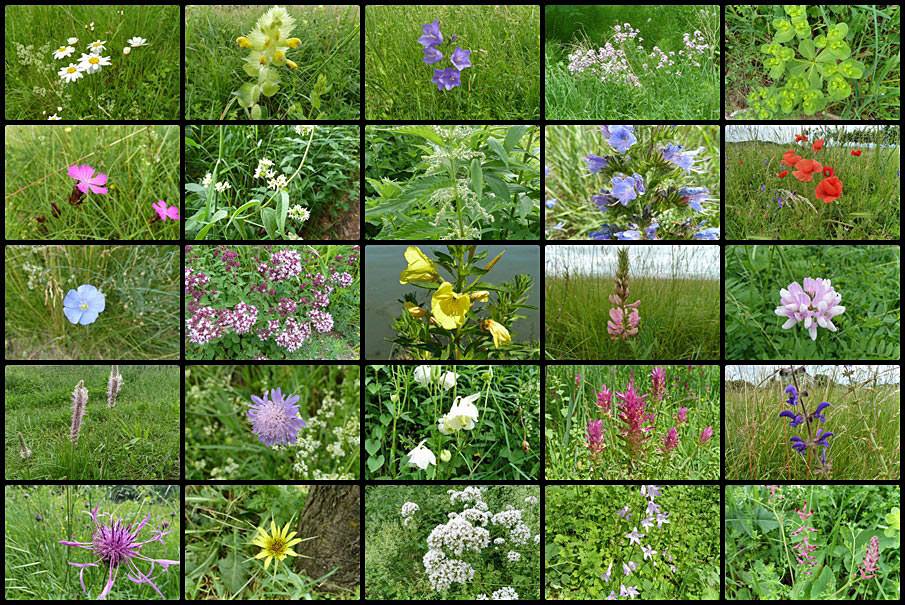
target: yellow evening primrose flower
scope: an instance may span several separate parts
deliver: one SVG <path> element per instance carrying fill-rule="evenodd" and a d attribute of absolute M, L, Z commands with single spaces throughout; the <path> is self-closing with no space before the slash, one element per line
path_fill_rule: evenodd
<path fill-rule="evenodd" d="M 510 333 L 504 326 L 491 319 L 486 319 L 481 323 L 481 328 L 485 330 L 490 331 L 493 337 L 495 348 L 499 348 L 500 343 L 507 343 L 511 341 Z"/>
<path fill-rule="evenodd" d="M 428 312 L 424 309 L 414 304 L 409 302 L 405 302 L 404 305 L 407 310 L 414 318 L 419 319 L 424 317 L 428 315 Z"/>
<path fill-rule="evenodd" d="M 303 540 L 298 538 L 292 539 L 296 532 L 287 533 L 290 523 L 288 523 L 280 530 L 275 524 L 271 519 L 271 536 L 263 529 L 259 527 L 256 531 L 260 532 L 252 543 L 264 549 L 254 557 L 257 559 L 265 558 L 265 571 L 273 558 L 280 562 L 287 556 L 300 556 L 290 548 Z"/>
<path fill-rule="evenodd" d="M 400 275 L 400 284 L 406 284 L 412 282 L 431 282 L 435 281 L 440 277 L 433 262 L 421 252 L 419 248 L 409 246 L 404 253 L 405 260 L 409 263 L 408 268 L 402 271 Z"/>
<path fill-rule="evenodd" d="M 445 330 L 452 330 L 461 327 L 466 322 L 466 314 L 472 305 L 468 294 L 460 294 L 453 291 L 453 284 L 444 281 L 431 297 L 431 310 L 434 318 Z"/>

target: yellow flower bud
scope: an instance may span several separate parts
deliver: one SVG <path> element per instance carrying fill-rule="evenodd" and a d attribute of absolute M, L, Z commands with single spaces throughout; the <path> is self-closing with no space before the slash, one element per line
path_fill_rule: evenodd
<path fill-rule="evenodd" d="M 471 293 L 470 294 L 472 300 L 478 302 L 488 302 L 489 298 L 489 291 L 476 291 Z"/>
<path fill-rule="evenodd" d="M 289 67 L 293 69 L 297 69 L 298 65 L 294 62 L 290 60 L 287 60 L 286 62 Z"/>
<path fill-rule="evenodd" d="M 427 316 L 428 312 L 424 309 L 414 304 L 409 302 L 405 302 L 404 305 L 410 314 L 415 318 L 422 318 Z"/>
<path fill-rule="evenodd" d="M 294 49 L 298 47 L 301 41 L 300 39 L 296 38 L 291 38 L 287 40 L 287 42 L 288 46 Z"/>
<path fill-rule="evenodd" d="M 236 41 L 239 46 L 245 48 L 250 48 L 250 44 L 248 38 L 244 37 L 239 37 Z"/>
<path fill-rule="evenodd" d="M 505 252 L 504 250 L 503 252 L 499 253 L 496 257 L 489 262 L 484 268 L 485 271 L 490 271 L 493 267 L 495 265 Z"/>

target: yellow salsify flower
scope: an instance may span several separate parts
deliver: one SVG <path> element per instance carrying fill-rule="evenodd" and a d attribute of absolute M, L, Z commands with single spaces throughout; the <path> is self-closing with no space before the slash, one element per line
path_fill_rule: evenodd
<path fill-rule="evenodd" d="M 482 302 L 488 302 L 489 298 L 489 291 L 476 291 L 469 294 L 473 301 Z"/>
<path fill-rule="evenodd" d="M 431 297 L 431 310 L 434 318 L 445 330 L 452 330 L 461 327 L 466 322 L 466 314 L 472 305 L 468 294 L 460 294 L 453 291 L 453 284 L 444 281 Z"/>
<path fill-rule="evenodd" d="M 414 318 L 419 319 L 424 317 L 428 315 L 428 312 L 424 309 L 414 304 L 409 302 L 405 302 L 404 305 L 407 310 Z"/>
<path fill-rule="evenodd" d="M 252 544 L 261 547 L 263 550 L 254 557 L 257 559 L 265 558 L 265 571 L 273 558 L 280 562 L 287 556 L 300 556 L 290 548 L 303 540 L 299 538 L 291 539 L 296 535 L 295 531 L 287 534 L 290 523 L 287 523 L 281 531 L 271 519 L 271 536 L 260 527 L 256 530 L 259 532 Z"/>
<path fill-rule="evenodd" d="M 409 263 L 408 268 L 402 271 L 400 275 L 400 284 L 406 284 L 412 282 L 431 282 L 435 281 L 440 277 L 433 262 L 421 252 L 419 248 L 409 246 L 404 253 L 405 260 Z"/>
<path fill-rule="evenodd" d="M 499 348 L 500 343 L 504 344 L 511 341 L 510 333 L 504 326 L 491 319 L 487 319 L 482 322 L 481 327 L 483 329 L 491 332 L 494 342 L 495 348 Z"/>

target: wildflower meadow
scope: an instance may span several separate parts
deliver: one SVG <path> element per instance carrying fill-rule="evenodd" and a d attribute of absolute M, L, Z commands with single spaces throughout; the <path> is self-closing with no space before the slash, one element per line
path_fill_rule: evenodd
<path fill-rule="evenodd" d="M 545 401 L 546 478 L 550 480 L 679 479 L 718 479 L 720 471 L 720 427 L 719 366 L 547 366 Z"/>
<path fill-rule="evenodd" d="M 186 475 L 187 479 L 256 480 L 353 480 L 359 477 L 360 424 L 359 419 L 359 370 L 353 366 L 283 366 L 261 365 L 217 366 L 192 366 L 185 371 L 186 386 L 185 431 Z"/>
<path fill-rule="evenodd" d="M 178 240 L 180 236 L 179 147 L 179 128 L 175 126 L 151 126 L 33 125 L 29 126 L 8 126 L 5 130 L 6 163 L 5 232 L 7 239 L 26 240 Z M 157 208 L 164 206 L 163 216 Z"/>
<path fill-rule="evenodd" d="M 539 129 L 533 126 L 400 126 L 390 128 L 368 127 L 366 133 L 368 162 L 367 167 L 366 236 L 370 239 L 417 240 L 422 239 L 449 239 L 538 240 L 540 230 L 540 152 Z"/>
<path fill-rule="evenodd" d="M 310 577 L 297 567 L 300 561 L 307 561 L 300 552 L 318 536 L 297 534 L 297 522 L 312 489 L 312 485 L 250 485 L 208 486 L 191 485 L 186 487 L 186 598 L 190 600 L 223 599 L 254 599 L 291 600 L 359 599 L 360 587 L 338 591 L 331 585 L 332 570 L 323 577 Z"/>
<path fill-rule="evenodd" d="M 545 487 L 545 592 L 548 600 L 614 600 L 639 597 L 648 600 L 718 600 L 720 593 L 720 491 L 718 486 L 694 485 L 634 485 L 578 486 L 555 485 Z"/>
<path fill-rule="evenodd" d="M 728 126 L 726 164 L 726 235 L 728 239 L 841 240 L 898 240 L 900 236 L 900 126 L 850 127 L 785 126 Z"/>
<path fill-rule="evenodd" d="M 358 126 L 201 126 L 189 126 L 185 138 L 186 178 L 186 237 L 190 239 L 269 240 L 315 240 L 358 239 L 360 231 L 359 130 Z"/>
<path fill-rule="evenodd" d="M 174 480 L 180 475 L 180 441 L 179 368 L 175 366 L 26 366 L 16 365 L 5 368 L 5 427 L 8 438 L 6 457 L 6 478 L 20 480 Z"/>
<path fill-rule="evenodd" d="M 726 599 L 734 600 L 898 600 L 900 577 L 899 487 L 894 485 L 764 485 L 726 486 L 725 491 L 725 575 Z"/>
<path fill-rule="evenodd" d="M 720 238 L 720 177 L 719 126 L 652 126 L 612 125 L 595 128 L 557 125 L 547 127 L 545 134 L 545 239 L 646 240 L 715 240 Z"/>
<path fill-rule="evenodd" d="M 219 359 L 353 359 L 358 357 L 360 332 L 359 321 L 359 246 L 186 246 L 184 285 L 186 297 L 185 318 L 186 358 L 198 360 Z"/>
<path fill-rule="evenodd" d="M 355 5 L 262 6 L 204 5 L 188 5 L 185 11 L 185 118 L 191 120 L 221 120 L 234 121 L 257 120 L 356 120 L 360 113 L 360 7 Z"/>
<path fill-rule="evenodd" d="M 899 5 L 727 5 L 725 33 L 726 47 L 725 115 L 727 119 L 754 120 L 786 119 L 899 120 L 900 78 Z"/>
<path fill-rule="evenodd" d="M 7 120 L 60 120 L 70 122 L 89 120 L 175 120 L 179 115 L 180 87 L 179 5 L 7 5 L 5 9 L 5 50 L 7 59 L 5 70 L 5 116 Z"/>
<path fill-rule="evenodd" d="M 365 16 L 365 72 L 366 120 L 532 120 L 540 117 L 540 13 L 537 5 L 377 5 L 368 7 Z"/>
<path fill-rule="evenodd" d="M 539 372 L 537 366 L 368 366 L 365 384 L 365 448 L 368 453 L 365 476 L 372 479 L 416 479 L 523 480 L 538 479 L 540 471 Z"/>
<path fill-rule="evenodd" d="M 819 360 L 898 360 L 900 343 L 900 282 L 898 246 L 771 246 L 728 246 L 725 253 L 725 312 L 726 358 L 730 360 L 772 359 Z"/>
<path fill-rule="evenodd" d="M 648 120 L 669 119 L 694 120 L 716 120 L 719 114 L 720 84 L 720 10 L 718 6 L 674 5 L 546 5 L 545 76 L 546 118 L 559 120 L 628 119 Z"/>
<path fill-rule="evenodd" d="M 896 420 L 900 404 L 898 367 L 893 366 L 838 365 L 830 366 L 728 366 L 726 383 L 726 478 L 736 480 L 897 480 L 900 476 L 900 423 Z"/>
<path fill-rule="evenodd" d="M 461 486 L 457 485 L 412 485 L 370 486 L 365 488 L 365 572 L 368 598 L 387 600 L 536 600 L 540 597 L 540 530 L 542 518 L 538 486 L 520 485 Z"/>
<path fill-rule="evenodd" d="M 174 360 L 179 357 L 179 297 L 178 284 L 179 250 L 174 246 L 34 245 L 30 246 L 9 246 L 5 247 L 6 359 L 45 359 Z"/>
<path fill-rule="evenodd" d="M 179 599 L 182 587 L 180 536 L 182 520 L 179 485 L 156 485 L 6 486 L 4 495 L 5 517 L 17 520 L 6 528 L 4 566 L 8 580 L 5 593 L 7 599 L 68 601 L 94 599 L 127 600 Z"/>
<path fill-rule="evenodd" d="M 625 360 L 670 359 L 695 360 L 718 359 L 720 355 L 720 268 L 718 247 L 705 245 L 679 247 L 663 245 L 629 246 L 623 248 L 555 245 L 545 248 L 545 356 L 549 360 L 590 359 L 621 359 Z"/>

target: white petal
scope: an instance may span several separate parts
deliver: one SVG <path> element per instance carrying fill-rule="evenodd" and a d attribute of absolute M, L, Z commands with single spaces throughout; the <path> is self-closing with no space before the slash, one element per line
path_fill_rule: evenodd
<path fill-rule="evenodd" d="M 816 341 L 817 333 L 817 326 L 813 323 L 809 329 L 809 330 L 812 340 Z"/>
<path fill-rule="evenodd" d="M 823 326 L 833 332 L 837 331 L 837 329 L 833 323 L 829 320 L 827 320 L 826 322 L 827 326 Z"/>
<path fill-rule="evenodd" d="M 817 317 L 817 323 L 820 327 L 827 328 L 828 321 L 822 315 Z"/>
<path fill-rule="evenodd" d="M 831 308 L 828 313 L 832 316 L 838 315 L 844 313 L 846 307 L 837 305 Z"/>
<path fill-rule="evenodd" d="M 806 329 L 810 329 L 811 328 L 813 324 L 813 320 L 811 316 L 809 314 L 804 320 L 804 324 L 803 324 Z"/>
<path fill-rule="evenodd" d="M 782 326 L 782 329 L 788 329 L 796 325 L 797 321 L 793 318 L 789 318 Z"/>

